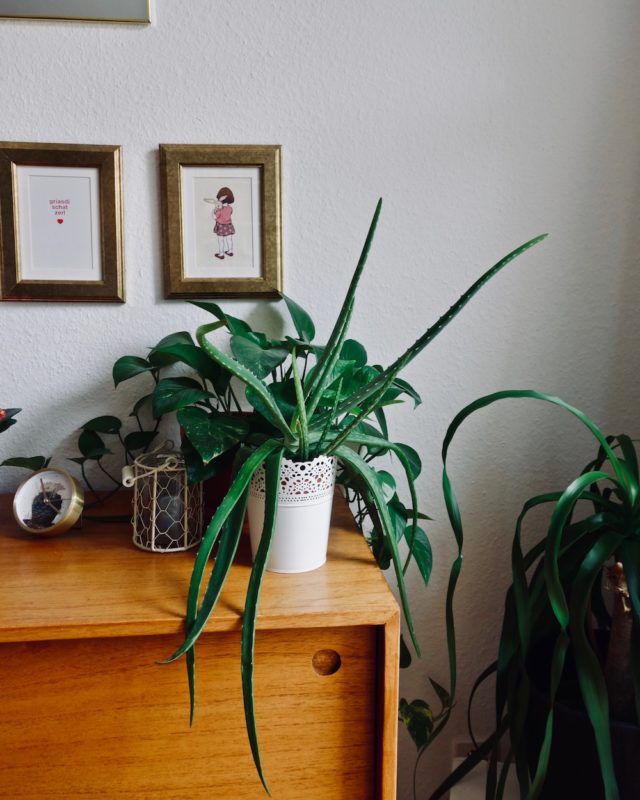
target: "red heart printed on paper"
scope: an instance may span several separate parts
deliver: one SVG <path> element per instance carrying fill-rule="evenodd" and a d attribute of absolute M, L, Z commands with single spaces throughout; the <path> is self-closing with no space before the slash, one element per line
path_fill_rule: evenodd
<path fill-rule="evenodd" d="M 61 218 L 57 218 L 57 220 L 56 220 L 58 224 L 61 224 L 65 221 Z"/>

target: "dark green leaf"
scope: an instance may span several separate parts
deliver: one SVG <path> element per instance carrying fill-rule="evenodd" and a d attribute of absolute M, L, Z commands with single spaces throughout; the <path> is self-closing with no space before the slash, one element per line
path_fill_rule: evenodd
<path fill-rule="evenodd" d="M 45 468 L 50 463 L 50 459 L 42 456 L 35 456 L 33 457 L 15 457 L 4 460 L 0 466 L 10 466 L 19 467 L 35 471 Z"/>
<path fill-rule="evenodd" d="M 156 368 L 150 362 L 145 359 L 135 356 L 123 356 L 116 361 L 113 367 L 113 379 L 116 387 L 122 382 L 142 373 L 151 372 Z"/>
<path fill-rule="evenodd" d="M 288 351 L 280 348 L 264 349 L 252 339 L 238 335 L 232 335 L 230 344 L 232 352 L 236 359 L 256 377 L 261 379 L 267 376 L 288 357 Z"/>
<path fill-rule="evenodd" d="M 412 554 L 416 562 L 425 584 L 428 584 L 432 568 L 433 561 L 431 545 L 424 531 L 420 527 L 416 528 L 411 549 Z M 411 527 L 408 527 L 406 533 L 407 540 L 410 541 Z"/>
<path fill-rule="evenodd" d="M 212 393 L 204 390 L 197 381 L 187 378 L 172 378 L 160 380 L 154 390 L 152 397 L 153 416 L 157 418 L 163 415 L 207 400 L 214 397 Z"/>
<path fill-rule="evenodd" d="M 417 479 L 421 472 L 422 466 L 421 460 L 417 452 L 409 446 L 401 443 L 397 443 L 396 447 L 402 451 L 406 458 L 410 474 L 414 481 Z"/>
<path fill-rule="evenodd" d="M 127 450 L 131 452 L 138 450 L 145 450 L 157 436 L 157 432 L 153 431 L 135 431 L 124 437 L 124 444 Z"/>
<path fill-rule="evenodd" d="M 217 381 L 220 376 L 221 368 L 213 361 L 208 356 L 201 348 L 191 343 L 177 343 L 169 345 L 157 346 L 150 355 L 150 360 L 154 357 L 164 357 L 171 360 L 171 363 L 179 362 L 187 365 L 193 369 L 202 377 L 213 382 Z"/>
<path fill-rule="evenodd" d="M 440 701 L 444 708 L 451 704 L 451 699 L 448 691 L 433 679 L 429 678 L 430 682 Z"/>
<path fill-rule="evenodd" d="M 403 635 L 400 635 L 400 648 L 399 663 L 401 669 L 405 669 L 410 666 L 412 661 L 412 657 L 404 639 Z"/>
<path fill-rule="evenodd" d="M 399 719 L 405 724 L 406 728 L 417 748 L 419 750 L 426 746 L 433 730 L 433 714 L 427 703 L 423 700 L 417 699 L 409 703 L 402 697 L 399 706 Z"/>
<path fill-rule="evenodd" d="M 180 359 L 169 351 L 174 346 L 186 345 L 195 346 L 192 336 L 187 331 L 181 331 L 170 334 L 162 339 L 151 350 L 148 357 L 149 362 L 158 368 L 171 365 Z"/>
<path fill-rule="evenodd" d="M 87 459 L 92 460 L 98 460 L 111 452 L 105 445 L 102 439 L 96 432 L 89 430 L 83 430 L 78 439 L 78 447 L 83 456 Z"/>
<path fill-rule="evenodd" d="M 83 425 L 81 429 L 88 431 L 93 431 L 97 433 L 112 434 L 117 434 L 120 430 L 122 426 L 121 420 L 114 416 L 100 416 L 93 419 Z"/>
<path fill-rule="evenodd" d="M 19 408 L 8 408 L 6 409 L 0 409 L 0 410 L 4 412 L 3 415 L 2 420 L 0 420 L 0 434 L 6 430 L 18 421 L 13 418 L 23 409 Z"/>
<path fill-rule="evenodd" d="M 189 301 L 194 305 L 206 310 L 227 326 L 231 334 L 236 335 L 241 335 L 251 331 L 250 326 L 244 321 L 223 312 L 218 304 L 206 301 Z"/>
<path fill-rule="evenodd" d="M 308 313 L 289 297 L 284 294 L 283 298 L 286 304 L 295 327 L 298 337 L 305 342 L 310 343 L 315 336 L 315 326 Z"/>
<path fill-rule="evenodd" d="M 249 431 L 248 421 L 243 417 L 204 411 L 198 408 L 185 408 L 178 412 L 177 418 L 191 444 L 197 451 L 205 465 L 218 456 L 234 447 L 245 438 Z"/>
<path fill-rule="evenodd" d="M 414 400 L 414 408 L 422 403 L 422 399 L 418 393 L 409 383 L 402 379 L 396 378 L 393 383 L 393 386 L 398 389 L 403 393 L 406 394 Z"/>
<path fill-rule="evenodd" d="M 356 367 L 359 368 L 364 367 L 367 363 L 367 353 L 363 345 L 353 339 L 348 339 L 344 341 L 340 355 L 340 359 L 346 361 L 353 361 Z"/>
<path fill-rule="evenodd" d="M 130 415 L 135 417 L 139 415 L 144 406 L 150 403 L 152 398 L 152 394 L 147 394 L 138 399 L 135 404 Z"/>

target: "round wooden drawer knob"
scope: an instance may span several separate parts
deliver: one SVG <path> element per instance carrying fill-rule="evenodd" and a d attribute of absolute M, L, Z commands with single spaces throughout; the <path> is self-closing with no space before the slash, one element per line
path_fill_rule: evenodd
<path fill-rule="evenodd" d="M 341 668 L 341 658 L 338 652 L 331 649 L 324 649 L 316 652 L 312 658 L 312 665 L 314 670 L 318 675 L 327 676 L 335 674 Z"/>

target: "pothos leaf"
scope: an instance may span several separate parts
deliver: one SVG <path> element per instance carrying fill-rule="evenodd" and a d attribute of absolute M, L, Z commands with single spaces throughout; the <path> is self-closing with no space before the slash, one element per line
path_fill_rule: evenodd
<path fill-rule="evenodd" d="M 399 706 L 399 718 L 405 725 L 417 749 L 421 750 L 428 742 L 433 729 L 433 714 L 428 704 L 423 700 L 417 699 L 409 703 L 402 697 Z"/>

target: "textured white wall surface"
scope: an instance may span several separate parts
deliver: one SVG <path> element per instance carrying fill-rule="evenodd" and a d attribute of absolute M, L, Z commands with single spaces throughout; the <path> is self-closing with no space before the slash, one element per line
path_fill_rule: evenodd
<path fill-rule="evenodd" d="M 124 234 L 127 302 L 123 306 L 0 302 L 0 405 L 23 407 L 18 424 L 0 437 L 0 458 L 42 453 L 69 467 L 79 424 L 100 413 L 128 414 L 131 395 L 126 385 L 114 391 L 110 366 L 122 354 L 142 354 L 163 335 L 200 324 L 204 313 L 180 301 L 163 300 L 158 159 L 158 143 L 279 143 L 283 148 L 284 289 L 315 316 L 320 338 L 327 335 L 356 260 L 377 198 L 384 197 L 384 210 L 353 320 L 352 335 L 366 344 L 372 360 L 387 364 L 448 307 L 480 273 L 513 247 L 543 231 L 551 236 L 499 275 L 406 372 L 426 401 L 414 412 L 407 406 L 392 410 L 392 435 L 418 449 L 425 463 L 419 489 L 434 549 L 434 574 L 427 591 L 413 571 L 409 578 L 424 656 L 402 675 L 401 693 L 409 699 L 429 695 L 427 675 L 447 684 L 443 612 L 446 581 L 454 550 L 440 492 L 440 447 L 448 422 L 464 404 L 497 388 L 530 387 L 558 394 L 587 411 L 608 432 L 639 435 L 638 250 L 640 195 L 640 6 L 637 2 L 473 0 L 387 0 L 302 3 L 291 0 L 245 0 L 233 3 L 157 0 L 153 25 L 137 26 L 0 20 L 0 140 L 122 144 L 124 165 Z M 519 402 L 484 411 L 464 427 L 450 454 L 451 472 L 467 526 L 466 556 L 456 605 L 460 654 L 460 702 L 450 727 L 417 767 L 417 796 L 425 799 L 450 764 L 452 740 L 464 737 L 464 701 L 474 674 L 494 657 L 514 519 L 523 500 L 572 476 L 592 454 L 592 442 L 577 422 L 553 407 Z M 278 324 L 279 307 L 273 302 L 228 301 L 224 308 L 257 324 Z M 400 731 L 399 800 L 412 798 L 414 750 L 408 735 Z M 476 715 L 479 732 L 490 729 L 491 700 L 480 699 Z M 11 491 L 24 475 L 18 469 L 1 468 L 0 488 Z"/>

